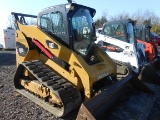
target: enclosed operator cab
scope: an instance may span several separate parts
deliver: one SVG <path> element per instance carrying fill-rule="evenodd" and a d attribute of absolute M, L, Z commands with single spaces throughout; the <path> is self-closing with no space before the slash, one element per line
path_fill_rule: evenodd
<path fill-rule="evenodd" d="M 73 4 L 64 5 L 60 5 L 48 8 L 39 13 L 38 18 L 38 25 L 42 30 L 46 32 L 53 37 L 54 37 L 59 40 L 58 41 L 74 51 L 82 56 L 85 60 L 89 62 L 88 56 L 91 51 L 93 48 L 94 42 L 96 37 L 95 36 L 95 29 L 93 25 L 92 17 L 94 16 L 96 12 L 94 9 L 90 8 L 80 5 L 72 3 Z"/>

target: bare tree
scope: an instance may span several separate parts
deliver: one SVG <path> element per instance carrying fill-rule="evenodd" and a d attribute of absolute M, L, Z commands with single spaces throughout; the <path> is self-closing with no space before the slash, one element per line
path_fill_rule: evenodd
<path fill-rule="evenodd" d="M 151 31 L 156 32 L 154 33 L 160 34 L 160 17 L 156 15 L 154 11 L 150 10 L 140 11 L 142 10 L 137 10 L 135 13 L 131 14 L 128 13 L 124 11 L 120 13 L 115 15 L 110 15 L 109 17 L 108 10 L 106 13 L 106 9 L 104 12 L 103 10 L 103 14 L 101 18 L 96 20 L 96 24 L 97 26 L 95 27 L 101 27 L 103 22 L 103 18 L 107 18 L 106 21 L 122 20 L 130 18 L 131 19 L 135 20 L 137 23 L 135 24 L 147 24 L 152 26 L 152 27 Z"/>
<path fill-rule="evenodd" d="M 138 12 L 133 13 L 131 18 L 137 21 L 137 24 L 143 24 L 143 22 L 145 19 L 145 18 L 142 11 L 140 10 L 136 11 Z"/>
<path fill-rule="evenodd" d="M 123 12 L 113 16 L 110 16 L 110 20 L 108 21 L 120 20 L 129 19 L 130 17 L 129 13 L 128 13 L 124 11 Z"/>
<path fill-rule="evenodd" d="M 154 24 L 158 24 L 159 23 L 159 19 L 155 13 L 153 12 L 155 11 L 151 11 L 147 10 L 144 12 L 144 14 L 146 17 L 146 19 L 151 20 L 151 24 L 153 25 Z"/>
<path fill-rule="evenodd" d="M 35 18 L 31 18 L 27 20 L 27 24 L 30 25 L 37 25 L 37 19 Z"/>
<path fill-rule="evenodd" d="M 146 22 L 151 24 L 152 25 L 156 24 L 160 24 L 160 19 L 153 11 L 149 10 L 147 10 L 143 12 L 139 10 L 138 11 L 133 14 L 132 13 L 132 18 L 137 21 L 137 24 L 142 24 L 146 23 Z"/>
<path fill-rule="evenodd" d="M 101 28 L 106 21 L 107 23 L 107 20 L 105 16 L 103 16 L 95 21 L 95 27 L 97 28 Z"/>
<path fill-rule="evenodd" d="M 106 10 L 105 8 L 102 12 L 102 16 L 106 18 L 106 19 L 110 17 L 108 16 L 109 14 L 107 8 Z"/>

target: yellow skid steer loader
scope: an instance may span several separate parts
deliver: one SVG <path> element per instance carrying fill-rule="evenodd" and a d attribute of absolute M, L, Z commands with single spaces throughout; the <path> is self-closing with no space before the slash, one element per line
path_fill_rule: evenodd
<path fill-rule="evenodd" d="M 135 119 L 140 118 L 141 120 L 145 120 L 149 114 L 155 99 L 155 94 L 139 80 L 130 75 L 120 81 L 117 80 L 116 65 L 109 56 L 94 43 L 95 39 L 96 39 L 95 30 L 92 19 L 96 12 L 95 9 L 85 6 L 70 2 L 70 3 L 55 6 L 47 8 L 40 12 L 37 16 L 12 12 L 15 21 L 16 33 L 16 52 L 17 70 L 14 79 L 14 85 L 18 92 L 19 92 L 56 116 L 60 117 L 64 116 L 77 108 L 81 108 L 77 119 L 91 119 L 106 118 L 109 119 L 110 117 Z M 29 17 L 37 19 L 37 25 L 29 25 L 26 21 L 25 17 Z M 102 112 L 107 114 L 104 118 L 104 114 L 101 116 Z M 125 113 L 128 117 L 123 116 Z"/>

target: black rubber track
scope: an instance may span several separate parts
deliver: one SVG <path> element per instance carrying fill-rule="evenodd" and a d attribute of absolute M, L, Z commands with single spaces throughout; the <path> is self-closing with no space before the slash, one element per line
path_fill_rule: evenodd
<path fill-rule="evenodd" d="M 15 75 L 14 82 L 15 88 L 21 93 L 45 109 L 52 113 L 56 116 L 60 117 L 64 116 L 69 113 L 75 109 L 80 106 L 81 102 L 81 96 L 79 92 L 75 86 L 70 83 L 66 80 L 61 77 L 51 70 L 45 65 L 41 62 L 37 60 L 33 60 L 35 61 L 26 61 L 21 63 L 18 67 Z M 21 86 L 19 81 L 23 74 L 24 69 L 26 69 L 39 81 L 46 87 L 50 89 L 50 91 L 51 91 L 58 96 L 63 104 L 63 108 L 53 107 L 50 103 L 43 101 L 40 97 L 38 101 L 37 99 L 37 96 L 34 96 L 30 93 L 25 91 L 25 89 Z M 29 95 L 30 94 L 32 95 Z"/>

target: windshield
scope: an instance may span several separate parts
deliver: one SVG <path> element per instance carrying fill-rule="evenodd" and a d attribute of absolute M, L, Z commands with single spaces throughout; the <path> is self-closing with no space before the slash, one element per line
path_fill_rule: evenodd
<path fill-rule="evenodd" d="M 136 33 L 135 31 L 136 35 L 136 38 L 140 40 L 143 40 L 142 35 L 142 29 L 144 28 L 140 27 L 136 27 Z"/>
<path fill-rule="evenodd" d="M 125 32 L 124 27 L 123 25 L 119 23 L 114 23 L 116 24 L 107 24 L 105 27 L 104 25 L 103 34 L 117 39 L 118 39 L 122 41 L 126 41 L 125 40 L 124 30 Z"/>
<path fill-rule="evenodd" d="M 145 30 L 145 34 L 143 34 L 144 28 L 142 27 L 136 27 L 136 33 L 135 31 L 136 35 L 136 38 L 143 41 L 148 42 L 150 41 L 150 28 L 147 28 L 146 26 Z"/>
<path fill-rule="evenodd" d="M 128 37 L 127 38 L 129 42 L 129 43 L 134 44 L 135 44 L 134 30 L 134 28 L 132 24 L 133 23 L 128 23 L 127 26 L 127 33 Z"/>
<path fill-rule="evenodd" d="M 94 42 L 92 42 L 93 38 L 93 33 L 92 18 L 90 14 L 89 10 L 85 9 L 80 9 L 73 15 L 72 20 L 72 25 L 74 33 L 74 39 L 73 44 L 74 50 L 75 50 L 81 54 L 85 56 L 86 56 L 86 55 Z"/>
<path fill-rule="evenodd" d="M 66 37 L 65 30 L 65 26 L 63 21 L 63 17 L 61 12 L 50 12 L 52 13 L 43 14 L 40 19 L 40 27 L 44 30 L 49 32 L 55 35 L 64 40 L 65 40 L 67 36 Z"/>

